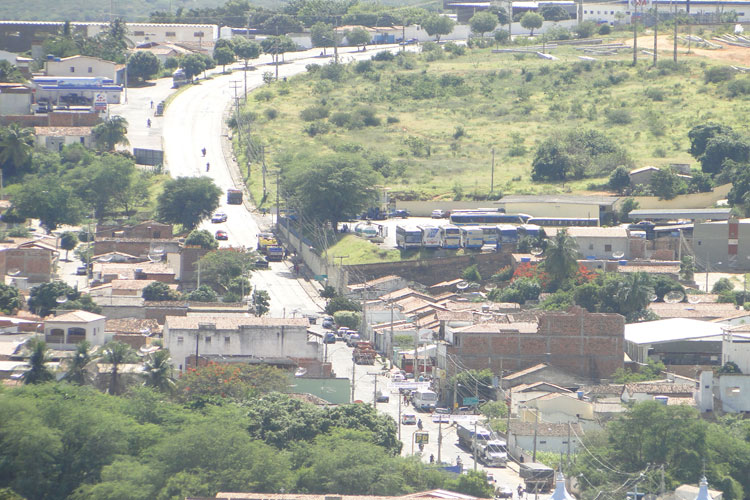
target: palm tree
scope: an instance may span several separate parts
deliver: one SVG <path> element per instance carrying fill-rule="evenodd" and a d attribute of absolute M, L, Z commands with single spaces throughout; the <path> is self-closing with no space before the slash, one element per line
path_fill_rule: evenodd
<path fill-rule="evenodd" d="M 654 292 L 649 275 L 643 272 L 634 272 L 627 275 L 622 286 L 617 293 L 617 298 L 620 305 L 620 313 L 624 315 L 630 321 L 634 321 L 640 318 L 643 312 L 650 301 L 650 295 Z"/>
<path fill-rule="evenodd" d="M 74 356 L 70 359 L 68 369 L 65 375 L 65 379 L 73 383 L 80 385 L 84 385 L 90 380 L 91 376 L 87 368 L 90 362 L 96 358 L 89 353 L 91 346 L 90 342 L 84 340 L 78 344 Z"/>
<path fill-rule="evenodd" d="M 34 140 L 33 130 L 29 128 L 21 128 L 17 123 L 11 123 L 0 136 L 0 164 L 7 168 L 6 173 L 11 174 L 17 172 L 29 162 L 33 150 Z"/>
<path fill-rule="evenodd" d="M 574 276 L 578 269 L 577 259 L 579 255 L 578 246 L 574 238 L 569 235 L 565 228 L 559 230 L 554 238 L 549 240 L 547 247 L 544 253 L 545 257 L 543 265 L 545 270 L 550 276 L 552 283 L 555 288 L 559 288 L 563 282 Z"/>
<path fill-rule="evenodd" d="M 30 350 L 30 354 L 28 362 L 29 370 L 25 372 L 23 378 L 24 384 L 35 384 L 42 383 L 53 380 L 55 378 L 53 374 L 45 364 L 50 361 L 49 357 L 46 342 L 35 338 L 29 341 L 28 346 Z"/>
<path fill-rule="evenodd" d="M 130 144 L 126 136 L 128 124 L 126 119 L 120 116 L 114 116 L 106 119 L 101 123 L 95 126 L 92 131 L 96 145 L 101 149 L 109 151 L 113 151 L 118 144 L 126 145 Z"/>
<path fill-rule="evenodd" d="M 144 363 L 144 374 L 145 380 L 144 385 L 163 391 L 167 391 L 171 390 L 175 383 L 171 375 L 172 371 L 171 358 L 168 350 L 162 349 L 149 355 Z"/>
<path fill-rule="evenodd" d="M 104 351 L 103 362 L 111 364 L 111 376 L 108 391 L 110 395 L 117 395 L 119 392 L 120 375 L 119 370 L 120 366 L 135 360 L 135 354 L 130 346 L 122 342 L 112 341 L 104 346 Z"/>

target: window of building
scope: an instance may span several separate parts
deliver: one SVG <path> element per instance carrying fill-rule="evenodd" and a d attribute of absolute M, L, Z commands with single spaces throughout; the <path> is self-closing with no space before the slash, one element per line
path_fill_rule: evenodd
<path fill-rule="evenodd" d="M 602 12 L 598 11 L 597 10 L 597 14 L 600 14 Z"/>
<path fill-rule="evenodd" d="M 160 233 L 160 231 L 154 231 L 153 234 L 153 238 L 157 239 L 161 238 Z"/>
<path fill-rule="evenodd" d="M 205 37 L 204 32 L 200 31 L 202 32 L 194 32 L 194 37 L 201 38 Z"/>
<path fill-rule="evenodd" d="M 592 243 L 590 243 L 588 247 L 589 250 L 593 250 L 594 248 L 594 244 Z"/>
<path fill-rule="evenodd" d="M 231 342 L 231 337 L 227 336 L 225 336 L 224 339 L 225 344 L 230 344 Z"/>
<path fill-rule="evenodd" d="M 630 14 L 631 16 L 631 12 L 626 12 L 625 14 L 629 16 Z"/>
<path fill-rule="evenodd" d="M 93 72 L 93 68 L 92 67 L 88 67 L 88 73 L 92 73 Z"/>
<path fill-rule="evenodd" d="M 616 13 L 613 11 L 611 11 L 610 14 L 613 15 Z"/>
<path fill-rule="evenodd" d="M 84 137 L 80 137 L 80 143 L 83 144 L 85 143 L 85 139 Z"/>
<path fill-rule="evenodd" d="M 134 31 L 134 36 L 144 36 L 145 34 L 145 32 L 143 31 Z"/>
<path fill-rule="evenodd" d="M 166 37 L 176 37 L 176 32 L 168 32 L 170 31 L 166 32 Z"/>
<path fill-rule="evenodd" d="M 612 250 L 612 245 L 610 244 L 606 244 L 605 243 L 604 248 L 606 252 L 611 252 Z"/>
<path fill-rule="evenodd" d="M 178 345 L 182 345 L 184 342 L 184 337 L 182 336 L 178 336 L 177 339 L 177 343 Z"/>
<path fill-rule="evenodd" d="M 539 443 L 542 444 L 546 444 L 546 440 L 540 440 Z"/>
<path fill-rule="evenodd" d="M 727 395 L 730 396 L 735 397 L 739 396 L 741 392 L 741 388 L 739 387 L 728 387 L 727 390 Z"/>
<path fill-rule="evenodd" d="M 206 336 L 205 339 L 205 343 L 207 344 L 211 344 L 212 340 L 212 337 L 210 336 Z"/>
<path fill-rule="evenodd" d="M 70 72 L 73 73 L 75 72 L 75 67 L 71 66 L 70 68 Z"/>

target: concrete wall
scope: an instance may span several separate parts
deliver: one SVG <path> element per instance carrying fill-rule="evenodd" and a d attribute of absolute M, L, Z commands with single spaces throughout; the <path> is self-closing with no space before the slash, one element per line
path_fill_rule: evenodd
<path fill-rule="evenodd" d="M 712 207 L 720 200 L 726 199 L 732 185 L 726 184 L 716 187 L 713 191 L 705 193 L 696 193 L 678 196 L 670 200 L 661 200 L 655 196 L 641 196 L 631 197 L 639 204 L 639 208 L 644 209 L 653 209 L 657 208 L 672 209 L 688 209 Z"/>
<path fill-rule="evenodd" d="M 714 394 L 720 398 L 722 402 L 722 408 L 724 412 L 733 413 L 746 412 L 750 412 L 750 375 L 742 374 L 735 375 L 733 374 L 723 374 L 718 377 L 718 384 L 714 384 Z"/>
<path fill-rule="evenodd" d="M 25 93 L 17 93 L 8 91 L 0 93 L 0 115 L 25 115 L 31 113 L 31 94 L 27 92 Z"/>
<path fill-rule="evenodd" d="M 27 277 L 29 282 L 36 283 L 41 283 L 50 281 L 58 258 L 58 254 L 52 251 L 39 248 L 9 248 L 4 250 L 0 251 L 0 276 L 5 276 L 8 270 L 15 269 L 21 271 L 17 276 Z"/>
<path fill-rule="evenodd" d="M 693 249 L 698 266 L 704 270 L 707 261 L 711 270 L 750 270 L 750 219 L 744 219 L 736 223 L 737 229 L 736 234 L 731 234 L 732 221 L 722 222 L 698 223 L 694 224 L 693 239 Z"/>
<path fill-rule="evenodd" d="M 173 226 L 170 224 L 165 224 L 153 221 L 149 221 L 130 226 L 118 225 L 97 225 L 95 232 L 97 238 L 102 237 L 106 238 L 111 237 L 149 239 L 171 239 L 173 236 Z"/>
<path fill-rule="evenodd" d="M 525 462 L 531 461 L 531 455 L 534 448 L 534 435 L 517 435 L 511 433 L 509 446 L 513 447 L 512 455 L 518 457 L 523 453 Z M 567 453 L 568 447 L 567 440 L 567 436 L 544 436 L 538 435 L 536 450 L 541 451 L 558 453 Z M 571 453 L 576 453 L 578 446 L 578 439 L 572 434 L 570 448 Z"/>
<path fill-rule="evenodd" d="M 628 237 L 623 237 L 619 238 L 615 237 L 590 237 L 578 236 L 574 238 L 578 245 L 581 255 L 585 258 L 592 256 L 598 259 L 606 260 L 612 258 L 614 252 L 618 252 L 622 253 L 626 259 L 630 259 L 630 247 Z"/>
<path fill-rule="evenodd" d="M 106 61 L 93 57 L 88 57 L 84 56 L 78 57 L 68 58 L 59 61 L 53 60 L 46 61 L 46 75 L 51 76 L 98 77 L 99 76 L 108 78 L 117 83 L 122 83 L 117 80 L 117 65 L 112 62 Z"/>

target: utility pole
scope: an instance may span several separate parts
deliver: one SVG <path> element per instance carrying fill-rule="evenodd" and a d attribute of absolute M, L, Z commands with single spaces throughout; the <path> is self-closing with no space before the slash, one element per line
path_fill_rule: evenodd
<path fill-rule="evenodd" d="M 658 44 L 657 40 L 658 26 L 659 19 L 658 10 L 658 4 L 654 1 L 654 13 L 655 17 L 654 32 L 653 64 L 654 68 L 657 64 L 657 50 Z"/>
<path fill-rule="evenodd" d="M 275 173 L 277 174 L 276 191 L 276 230 L 279 231 L 280 213 L 280 203 L 279 199 L 280 193 L 280 169 Z"/>
<path fill-rule="evenodd" d="M 402 395 L 400 391 L 399 390 L 398 399 L 398 436 L 400 442 L 401 440 L 401 413 L 402 399 Z"/>
<path fill-rule="evenodd" d="M 352 404 L 354 402 L 355 386 L 355 372 L 356 364 L 353 358 L 352 363 L 352 373 L 351 394 L 351 400 Z"/>
<path fill-rule="evenodd" d="M 418 353 L 419 335 L 419 328 L 418 323 L 415 327 L 414 355 L 413 371 L 414 375 L 414 381 L 417 382 L 419 375 L 419 357 Z"/>
<path fill-rule="evenodd" d="M 634 4 L 634 12 L 632 17 L 633 33 L 633 66 L 637 66 L 637 4 L 638 0 L 633 0 Z"/>
<path fill-rule="evenodd" d="M 264 202 L 267 195 L 266 178 L 267 169 L 265 161 L 264 145 L 261 145 L 261 158 L 262 178 L 263 192 L 263 196 Z"/>
<path fill-rule="evenodd" d="M 474 429 L 473 444 L 472 449 L 473 447 L 473 459 L 474 463 L 473 467 L 475 472 L 477 471 L 477 437 L 476 439 L 477 431 L 477 420 L 475 420 L 474 425 Z"/>
<path fill-rule="evenodd" d="M 537 440 L 538 427 L 539 411 L 537 407 L 535 414 L 534 434 L 533 437 L 533 449 L 532 462 L 536 462 Z"/>
<path fill-rule="evenodd" d="M 200 335 L 196 333 L 196 338 L 195 355 L 195 367 L 197 370 L 198 366 L 199 346 L 199 344 Z"/>
<path fill-rule="evenodd" d="M 677 60 L 677 47 L 678 27 L 677 6 L 673 4 L 673 0 L 670 1 L 673 5 L 673 15 L 674 25 L 673 56 L 673 60 L 676 64 Z"/>
<path fill-rule="evenodd" d="M 334 44 L 334 63 L 338 65 L 338 44 L 337 35 L 338 21 L 338 17 L 335 17 L 334 20 L 335 23 L 333 32 L 334 32 L 333 40 Z"/>
<path fill-rule="evenodd" d="M 241 134 L 241 129 L 242 129 L 240 121 L 239 100 L 237 93 L 239 86 L 240 81 L 230 81 L 231 87 L 234 91 L 235 109 L 235 119 L 237 127 L 238 140 L 240 144 L 242 143 Z"/>
<path fill-rule="evenodd" d="M 393 324 L 394 320 L 394 307 L 393 298 L 390 301 L 390 326 L 388 348 L 388 355 L 387 357 L 390 361 L 390 367 L 393 368 L 393 356 L 394 348 L 393 350 L 394 328 Z"/>
<path fill-rule="evenodd" d="M 690 54 L 691 52 L 691 43 L 692 29 L 690 17 L 690 0 L 687 0 L 686 5 L 686 11 L 687 17 L 686 19 L 688 27 L 688 48 L 687 53 Z"/>
<path fill-rule="evenodd" d="M 451 413 L 453 412 L 456 407 L 457 399 L 457 371 L 454 375 L 453 394 L 453 405 L 451 409 Z"/>
<path fill-rule="evenodd" d="M 439 421 L 438 443 L 438 450 L 437 461 L 439 465 L 441 463 L 441 459 L 442 437 L 442 415 Z"/>
<path fill-rule="evenodd" d="M 567 473 L 569 469 L 570 465 L 571 442 L 571 424 L 572 423 L 568 422 L 568 429 L 567 450 L 567 462 L 565 472 Z"/>
<path fill-rule="evenodd" d="M 494 190 L 494 179 L 495 159 L 495 151 L 494 146 L 491 150 L 492 157 L 491 168 L 491 182 L 490 193 L 492 194 Z"/>

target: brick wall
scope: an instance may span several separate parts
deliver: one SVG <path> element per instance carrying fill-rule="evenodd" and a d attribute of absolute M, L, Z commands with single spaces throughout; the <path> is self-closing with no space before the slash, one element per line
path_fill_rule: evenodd
<path fill-rule="evenodd" d="M 511 330 L 499 333 L 459 333 L 458 347 L 449 346 L 447 352 L 460 358 L 462 364 L 468 368 L 480 369 L 489 368 L 494 372 L 505 370 L 520 370 L 542 362 L 580 376 L 596 380 L 609 377 L 619 368 L 623 367 L 624 319 L 620 314 L 590 313 L 579 307 L 573 307 L 567 311 L 548 312 L 540 317 L 538 331 L 534 333 L 521 333 Z"/>
<path fill-rule="evenodd" d="M 16 269 L 20 271 L 19 276 L 28 277 L 29 282 L 36 283 L 46 282 L 50 280 L 52 275 L 55 262 L 55 255 L 53 251 L 37 248 L 10 248 L 0 252 L 0 275 L 4 276 L 9 269 Z"/>
<path fill-rule="evenodd" d="M 397 275 L 407 280 L 415 281 L 428 286 L 444 281 L 460 278 L 463 269 L 475 263 L 477 264 L 481 275 L 489 277 L 503 267 L 512 264 L 512 258 L 509 252 L 495 252 L 455 257 L 438 258 L 427 260 L 394 262 L 388 263 L 367 264 L 352 266 L 344 266 L 348 273 L 350 284 L 391 275 Z"/>
<path fill-rule="evenodd" d="M 94 126 L 100 121 L 99 113 L 67 112 L 53 112 L 48 114 L 48 122 L 46 125 L 53 127 Z"/>

